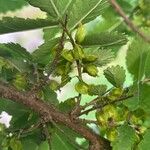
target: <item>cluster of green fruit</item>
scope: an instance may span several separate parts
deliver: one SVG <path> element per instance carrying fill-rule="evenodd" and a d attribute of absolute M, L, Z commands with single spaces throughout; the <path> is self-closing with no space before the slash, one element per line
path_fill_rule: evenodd
<path fill-rule="evenodd" d="M 98 69 L 94 62 L 96 61 L 98 57 L 97 56 L 93 54 L 86 54 L 83 48 L 80 44 L 84 39 L 86 31 L 85 30 L 84 26 L 81 24 L 80 24 L 77 30 L 75 37 L 75 44 L 73 47 L 73 49 L 63 49 L 61 53 L 61 56 L 59 62 L 56 67 L 53 73 L 53 76 L 61 76 L 61 82 L 60 84 L 54 80 L 49 84 L 51 84 L 50 87 L 54 90 L 56 90 L 68 83 L 71 79 L 71 78 L 69 75 L 73 70 L 75 63 L 78 62 L 80 66 L 81 70 L 82 73 L 86 73 L 94 77 L 98 76 Z M 75 86 L 80 87 L 81 87 L 82 91 L 81 93 L 85 93 L 86 91 L 86 84 L 82 81 Z M 55 55 L 57 53 L 55 52 L 57 48 L 56 46 L 53 50 Z"/>
<path fill-rule="evenodd" d="M 100 110 L 97 110 L 96 114 L 96 118 L 100 129 L 100 134 L 105 137 L 109 140 L 112 141 L 116 140 L 117 136 L 118 136 L 118 132 L 117 128 L 122 125 L 125 124 L 127 124 L 133 128 L 136 132 L 137 139 L 140 140 L 141 135 L 143 135 L 146 130 L 150 127 L 150 122 L 147 122 L 147 117 L 145 113 L 141 110 L 135 111 L 132 112 L 127 109 L 123 104 L 115 105 L 108 104 Z"/>

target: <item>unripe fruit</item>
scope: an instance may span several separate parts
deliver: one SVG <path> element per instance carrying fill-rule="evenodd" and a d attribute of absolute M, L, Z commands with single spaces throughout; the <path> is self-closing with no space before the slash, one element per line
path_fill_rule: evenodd
<path fill-rule="evenodd" d="M 108 140 L 112 142 L 116 139 L 118 135 L 117 130 L 113 128 L 114 129 L 111 129 L 107 130 L 106 135 Z"/>
<path fill-rule="evenodd" d="M 58 90 L 59 84 L 58 82 L 54 80 L 50 80 L 50 84 L 49 85 L 50 89 L 54 90 Z"/>
<path fill-rule="evenodd" d="M 75 37 L 76 43 L 80 43 L 84 40 L 86 33 L 84 26 L 83 27 L 82 23 L 80 23 L 77 30 Z"/>
<path fill-rule="evenodd" d="M 80 81 L 75 85 L 75 89 L 78 93 L 83 94 L 87 94 L 88 92 L 88 85 L 85 83 L 81 81 Z"/>
<path fill-rule="evenodd" d="M 63 58 L 64 58 L 70 62 L 73 62 L 74 61 L 73 54 L 71 50 L 67 50 L 65 48 L 62 52 L 62 54 Z"/>
<path fill-rule="evenodd" d="M 85 57 L 83 49 L 78 45 L 76 43 L 74 50 L 74 58 L 77 60 L 81 60 Z"/>
<path fill-rule="evenodd" d="M 120 96 L 121 98 L 121 96 L 123 93 L 123 89 L 121 88 L 115 88 L 111 90 L 107 96 L 108 99 L 112 101 L 117 100 Z"/>
<path fill-rule="evenodd" d="M 86 65 L 84 68 L 84 72 L 85 72 L 94 77 L 96 77 L 98 74 L 98 70 L 96 66 L 92 64 L 88 64 L 90 65 Z"/>
<path fill-rule="evenodd" d="M 92 62 L 96 61 L 98 57 L 94 55 L 85 55 L 85 58 L 83 58 L 83 62 Z"/>
<path fill-rule="evenodd" d="M 120 118 L 116 108 L 112 105 L 108 105 L 104 107 L 101 111 L 97 112 L 96 111 L 96 116 L 98 123 L 99 124 L 106 127 L 106 126 L 110 127 L 114 126 L 117 122 L 117 120 L 118 122 Z"/>

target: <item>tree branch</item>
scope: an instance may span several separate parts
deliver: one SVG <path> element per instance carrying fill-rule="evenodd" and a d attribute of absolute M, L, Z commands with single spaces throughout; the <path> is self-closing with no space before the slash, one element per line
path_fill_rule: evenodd
<path fill-rule="evenodd" d="M 125 13 L 116 1 L 117 0 L 109 0 L 109 1 L 113 8 L 115 8 L 116 12 L 123 18 L 125 23 L 135 32 L 142 38 L 147 42 L 150 43 L 150 37 L 145 35 L 139 28 L 138 30 L 138 27 L 132 23 L 126 15 Z"/>
<path fill-rule="evenodd" d="M 93 107 L 86 110 L 80 113 L 80 116 L 86 114 L 87 116 L 88 113 L 97 109 L 100 109 L 104 107 L 109 104 L 113 104 L 124 101 L 134 96 L 135 95 L 128 95 L 130 96 L 121 97 L 115 100 L 110 102 L 111 101 L 105 101 L 104 103 L 97 105 L 93 106 Z"/>
<path fill-rule="evenodd" d="M 7 84 L 0 83 L 0 97 L 12 100 L 18 103 L 19 103 L 23 104 L 37 113 L 44 118 L 45 122 L 50 122 L 51 120 L 57 123 L 62 124 L 80 134 L 90 142 L 90 150 L 107 150 L 111 149 L 110 147 L 110 143 L 96 134 L 91 130 L 80 123 L 76 123 L 71 120 L 68 114 L 61 112 L 55 108 L 52 104 L 50 105 L 47 104 L 43 101 L 30 94 L 26 93 L 20 92 L 13 88 L 6 85 Z M 78 119 L 79 121 L 77 122 L 80 122 L 80 119 Z"/>

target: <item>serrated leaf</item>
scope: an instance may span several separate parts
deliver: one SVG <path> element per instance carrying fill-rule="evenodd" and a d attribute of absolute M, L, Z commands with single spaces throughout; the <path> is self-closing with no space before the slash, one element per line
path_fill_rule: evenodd
<path fill-rule="evenodd" d="M 29 52 L 25 51 L 27 50 L 25 49 L 18 44 L 10 43 L 6 43 L 8 44 L 0 44 L 0 56 L 3 57 L 3 58 L 8 60 L 10 64 L 11 65 L 17 69 L 18 71 L 22 72 L 26 72 L 31 70 L 32 57 Z"/>
<path fill-rule="evenodd" d="M 51 61 L 53 60 L 52 50 L 54 47 L 55 46 L 56 46 L 59 40 L 59 38 L 55 38 L 55 39 L 50 40 L 46 42 L 40 46 L 39 47 L 39 48 L 32 53 L 34 60 L 38 63 L 45 66 L 46 65 Z"/>
<path fill-rule="evenodd" d="M 29 125 L 29 121 L 31 123 L 28 119 L 29 116 L 31 112 L 32 111 L 22 105 L 17 103 L 10 100 L 0 98 L 0 112 L 4 111 L 8 113 L 8 114 L 12 116 L 10 129 L 15 129 L 13 130 L 20 129 L 22 127 L 27 127 L 25 126 Z"/>
<path fill-rule="evenodd" d="M 86 34 L 84 39 L 82 43 L 80 44 L 83 46 L 98 46 L 105 47 L 119 45 L 123 45 L 127 43 L 127 40 L 125 35 L 117 33 L 101 32 L 100 34 L 99 32 L 97 33 Z"/>
<path fill-rule="evenodd" d="M 114 53 L 109 49 L 94 48 L 89 48 L 91 49 L 85 49 L 85 51 L 84 52 L 89 55 L 92 55 L 98 58 L 95 60 L 95 62 L 93 62 L 97 67 L 101 67 L 111 62 L 114 58 Z"/>
<path fill-rule="evenodd" d="M 132 127 L 131 127 L 127 125 L 123 125 L 117 128 L 118 132 L 118 136 L 114 142 L 111 143 L 113 144 L 111 144 L 113 148 L 111 149 L 116 150 L 132 150 L 134 145 L 136 141 L 136 134 Z"/>
<path fill-rule="evenodd" d="M 150 138 L 150 130 L 147 130 L 143 137 L 143 138 L 138 145 L 138 150 L 149 150 L 150 144 L 149 140 Z"/>
<path fill-rule="evenodd" d="M 13 11 L 17 9 L 19 9 L 25 5 L 27 5 L 27 3 L 23 0 L 14 0 L 16 1 L 12 0 L 0 0 L 0 12 L 4 13 L 8 11 Z"/>
<path fill-rule="evenodd" d="M 146 65 L 149 65 L 149 62 L 146 63 L 146 59 L 150 59 L 147 57 L 150 55 L 149 53 L 150 51 L 149 44 L 145 43 L 141 38 L 135 38 L 134 40 L 129 47 L 128 52 L 127 50 L 127 55 L 126 60 L 128 71 L 134 76 L 134 80 L 139 81 L 140 81 L 143 76 L 145 73 L 145 69 L 147 70 L 146 73 L 148 70 L 147 66 L 146 68 Z"/>
<path fill-rule="evenodd" d="M 4 19 L 3 17 L 1 21 L 0 19 L 0 34 L 10 33 L 15 32 L 24 31 L 33 29 L 37 29 L 47 27 L 56 27 L 57 24 L 58 26 L 58 22 L 46 19 L 28 19 L 13 17 L 15 18 L 8 17 L 4 17 Z"/>
<path fill-rule="evenodd" d="M 27 2 L 33 6 L 38 7 L 43 11 L 47 12 L 50 16 L 56 19 L 60 18 L 65 12 L 66 9 L 67 11 L 67 8 L 72 1 L 73 0 L 41 0 L 43 1 L 39 0 L 34 1 L 36 0 L 26 0 Z"/>
<path fill-rule="evenodd" d="M 83 1 L 79 0 L 76 0 L 72 5 L 72 6 L 69 10 L 68 16 L 69 20 L 68 27 L 69 25 L 70 29 L 74 29 L 80 22 L 84 22 L 85 23 L 90 21 L 94 19 L 101 14 L 103 9 L 107 6 L 105 0 L 81 0 Z"/>
<path fill-rule="evenodd" d="M 92 96 L 95 95 L 101 96 L 106 92 L 107 88 L 107 86 L 105 85 L 89 85 L 88 92 L 88 94 Z"/>
<path fill-rule="evenodd" d="M 126 77 L 124 68 L 118 65 L 116 66 L 108 67 L 108 68 L 104 70 L 104 75 L 107 80 L 113 85 L 116 87 L 122 87 L 125 80 L 125 76 Z"/>
<path fill-rule="evenodd" d="M 56 36 L 60 31 L 60 29 L 56 27 L 54 28 L 44 28 L 43 31 L 44 33 L 43 38 L 45 41 L 45 42 L 52 39 L 56 38 Z"/>

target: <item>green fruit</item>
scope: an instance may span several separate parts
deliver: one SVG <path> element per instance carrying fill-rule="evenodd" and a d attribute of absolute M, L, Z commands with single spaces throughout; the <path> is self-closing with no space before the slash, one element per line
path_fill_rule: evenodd
<path fill-rule="evenodd" d="M 139 132 L 140 134 L 144 134 L 147 129 L 146 127 L 142 126 L 139 127 Z"/>
<path fill-rule="evenodd" d="M 123 89 L 121 88 L 115 88 L 111 90 L 107 96 L 108 99 L 112 101 L 114 101 L 121 97 L 123 93 Z"/>
<path fill-rule="evenodd" d="M 71 50 L 67 51 L 69 50 L 64 49 L 62 53 L 63 58 L 70 62 L 73 62 L 74 61 L 73 54 Z"/>
<path fill-rule="evenodd" d="M 62 87 L 66 85 L 71 79 L 72 78 L 68 75 L 65 75 L 61 77 L 61 82 L 60 87 Z"/>
<path fill-rule="evenodd" d="M 77 60 L 82 60 L 85 56 L 83 49 L 78 45 L 76 43 L 74 50 L 74 58 Z"/>
<path fill-rule="evenodd" d="M 106 136 L 108 140 L 112 142 L 115 141 L 118 135 L 117 131 L 114 127 L 113 129 L 110 129 L 106 131 Z"/>
<path fill-rule="evenodd" d="M 98 57 L 94 55 L 85 55 L 85 58 L 83 58 L 83 62 L 92 62 L 96 61 Z"/>
<path fill-rule="evenodd" d="M 80 23 L 77 30 L 75 37 L 76 43 L 80 43 L 84 40 L 86 33 L 84 26 L 83 27 L 82 23 Z"/>
<path fill-rule="evenodd" d="M 58 90 L 59 84 L 58 82 L 54 80 L 50 80 L 50 84 L 49 85 L 50 89 L 54 90 Z"/>
<path fill-rule="evenodd" d="M 96 111 L 96 116 L 98 123 L 99 124 L 103 126 L 109 126 L 107 127 L 111 126 L 110 127 L 114 125 L 118 122 L 120 118 L 118 112 L 117 113 L 117 108 L 112 105 L 106 105 L 101 111 L 97 112 Z M 112 123 L 113 121 L 113 124 Z"/>
<path fill-rule="evenodd" d="M 78 93 L 83 94 L 87 94 L 88 92 L 88 85 L 85 83 L 81 81 L 80 81 L 75 85 L 75 89 Z"/>
<path fill-rule="evenodd" d="M 139 118 L 133 114 L 130 116 L 130 123 L 134 125 L 142 125 L 143 123 L 142 119 L 139 117 Z"/>
<path fill-rule="evenodd" d="M 21 142 L 22 141 L 17 140 L 19 139 L 13 138 L 10 140 L 10 146 L 12 150 L 22 150 L 23 148 Z"/>
<path fill-rule="evenodd" d="M 96 66 L 92 64 L 88 64 L 90 65 L 86 65 L 84 68 L 84 72 L 88 73 L 90 76 L 96 77 L 98 74 L 98 70 Z"/>

